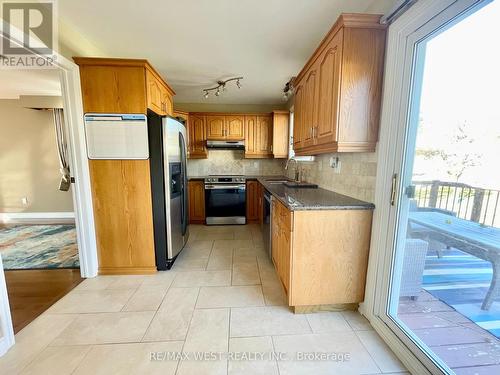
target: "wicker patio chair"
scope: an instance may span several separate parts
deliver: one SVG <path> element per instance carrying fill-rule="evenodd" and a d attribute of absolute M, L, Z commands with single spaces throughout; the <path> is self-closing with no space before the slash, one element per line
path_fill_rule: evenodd
<path fill-rule="evenodd" d="M 409 238 L 406 240 L 403 264 L 402 275 L 400 293 L 400 297 L 410 297 L 414 299 L 420 294 L 422 287 L 423 272 L 424 272 L 426 256 L 428 249 L 428 243 L 420 239 Z"/>

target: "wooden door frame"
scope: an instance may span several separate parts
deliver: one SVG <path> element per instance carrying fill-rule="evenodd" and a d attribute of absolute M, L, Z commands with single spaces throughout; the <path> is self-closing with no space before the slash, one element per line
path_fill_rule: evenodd
<path fill-rule="evenodd" d="M 60 72 L 60 77 L 64 109 L 65 127 L 68 138 L 69 161 L 72 176 L 76 180 L 71 189 L 72 193 L 80 266 L 81 277 L 87 278 L 97 276 L 98 266 L 97 250 L 89 170 L 84 129 L 82 97 L 80 81 L 79 67 L 74 63 L 54 50 L 55 58 L 53 64 Z M 4 355 L 15 342 L 3 267 L 0 258 L 0 318 L 1 330 L 4 334 L 0 339 L 0 356 Z M 23 43 L 17 39 L 9 37 L 11 43 L 23 48 Z M 11 30 L 15 30 L 15 35 L 24 35 L 19 29 L 11 26 Z M 46 61 L 47 57 L 30 51 L 34 55 Z M 0 29 L 0 36 L 4 37 L 3 29 Z"/>

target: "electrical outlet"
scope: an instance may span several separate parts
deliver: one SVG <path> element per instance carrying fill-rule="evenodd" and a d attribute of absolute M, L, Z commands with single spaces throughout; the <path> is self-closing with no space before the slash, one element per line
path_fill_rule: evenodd
<path fill-rule="evenodd" d="M 339 163 L 339 158 L 337 157 L 330 157 L 329 161 L 329 165 L 332 169 L 336 169 L 337 167 L 338 161 Z"/>
<path fill-rule="evenodd" d="M 21 203 L 25 206 L 28 205 L 28 198 L 26 197 L 22 197 L 21 199 Z"/>
<path fill-rule="evenodd" d="M 329 161 L 329 165 L 334 171 L 334 173 L 339 174 L 340 172 L 341 161 L 340 161 L 339 157 L 330 157 Z"/>

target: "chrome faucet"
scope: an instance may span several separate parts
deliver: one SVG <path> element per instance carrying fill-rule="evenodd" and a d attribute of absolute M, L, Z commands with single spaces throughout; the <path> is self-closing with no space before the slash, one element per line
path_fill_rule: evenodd
<path fill-rule="evenodd" d="M 288 170 L 289 164 L 292 161 L 296 162 L 295 163 L 295 169 L 294 173 L 295 175 L 295 179 L 293 179 L 297 182 L 299 182 L 300 176 L 300 172 L 298 163 L 296 159 L 292 157 L 288 159 L 285 166 L 285 170 Z"/>

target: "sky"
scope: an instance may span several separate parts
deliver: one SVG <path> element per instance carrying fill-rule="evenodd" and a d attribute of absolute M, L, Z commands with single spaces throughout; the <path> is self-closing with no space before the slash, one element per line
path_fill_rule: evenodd
<path fill-rule="evenodd" d="M 417 149 L 440 150 L 451 156 L 452 160 L 461 161 L 467 153 L 477 165 L 466 169 L 459 181 L 475 186 L 493 189 L 500 189 L 500 0 L 495 0 L 457 24 L 445 30 L 427 42 L 425 60 L 420 113 L 420 121 L 417 138 Z M 414 167 L 414 181 L 436 179 L 450 181 L 457 180 L 446 173 L 451 169 L 439 156 L 428 160 L 417 155 Z M 456 143 L 452 142 L 458 126 L 465 123 L 467 140 Z"/>

